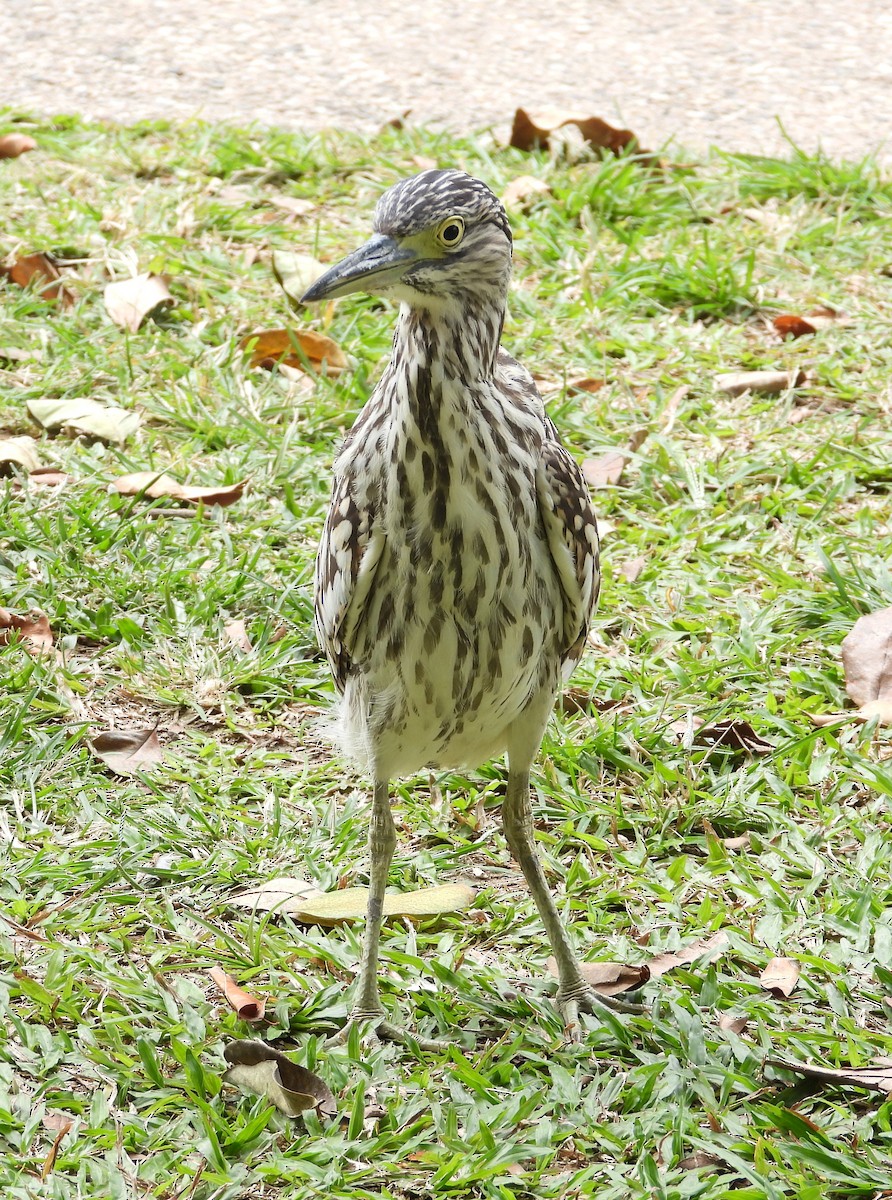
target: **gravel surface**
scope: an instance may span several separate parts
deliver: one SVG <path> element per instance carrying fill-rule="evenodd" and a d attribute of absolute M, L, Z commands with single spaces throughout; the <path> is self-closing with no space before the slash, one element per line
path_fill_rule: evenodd
<path fill-rule="evenodd" d="M 878 148 L 892 127 L 892 3 L 884 0 L 568 0 L 556 7 L 524 0 L 444 3 L 440 0 L 269 0 L 261 5 L 245 0 L 0 0 L 4 32 L 3 103 L 45 114 L 64 111 L 127 122 L 139 118 L 194 116 L 310 128 L 334 125 L 370 130 L 411 107 L 413 119 L 459 130 L 509 122 L 514 106 L 568 108 L 630 127 L 651 148 L 674 136 L 683 144 L 777 154 L 785 145 L 776 118 L 802 148 L 852 157 Z"/>

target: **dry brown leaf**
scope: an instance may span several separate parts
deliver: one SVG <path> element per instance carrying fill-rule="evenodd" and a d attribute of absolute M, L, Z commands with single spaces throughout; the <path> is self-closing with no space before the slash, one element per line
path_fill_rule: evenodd
<path fill-rule="evenodd" d="M 719 374 L 715 376 L 715 382 L 718 388 L 732 396 L 737 396 L 749 391 L 771 394 L 776 394 L 792 388 L 802 386 L 807 380 L 807 372 L 800 370 L 789 371 L 750 371 Z"/>
<path fill-rule="evenodd" d="M 832 726 L 838 724 L 866 724 L 875 719 L 881 726 L 892 725 L 892 699 L 871 701 L 857 709 L 833 713 L 807 714 L 815 726 L 822 727 Z"/>
<path fill-rule="evenodd" d="M 536 177 L 528 175 L 523 175 L 514 178 L 505 189 L 501 198 L 506 208 L 519 208 L 524 211 L 528 211 L 535 199 L 550 194 L 551 190 L 549 185 L 544 181 Z"/>
<path fill-rule="evenodd" d="M 249 366 L 253 368 L 259 367 L 270 369 L 280 363 L 304 371 L 309 367 L 313 372 L 337 375 L 349 365 L 346 356 L 336 342 L 324 335 L 308 330 L 273 329 L 258 332 L 241 339 L 240 348 L 250 352 Z"/>
<path fill-rule="evenodd" d="M 858 1068 L 850 1067 L 830 1068 L 808 1063 L 798 1063 L 769 1056 L 764 1064 L 828 1084 L 846 1084 L 882 1093 L 892 1093 L 892 1059 L 886 1058 L 876 1059 L 872 1064 Z"/>
<path fill-rule="evenodd" d="M 784 957 L 771 958 L 759 977 L 759 984 L 764 990 L 772 992 L 776 996 L 789 996 L 796 987 L 800 976 L 800 965 L 795 959 Z"/>
<path fill-rule="evenodd" d="M 748 848 L 751 840 L 749 832 L 744 834 L 720 839 L 725 849 L 730 850 L 738 850 Z"/>
<path fill-rule="evenodd" d="M 616 450 L 607 452 L 596 459 L 587 458 L 583 460 L 581 467 L 584 478 L 591 488 L 600 488 L 617 485 L 620 481 L 629 457 L 621 451 Z"/>
<path fill-rule="evenodd" d="M 735 1016 L 732 1014 L 724 1013 L 720 1016 L 718 1024 L 720 1029 L 732 1032 L 736 1034 L 742 1034 L 748 1026 L 748 1018 L 741 1016 Z"/>
<path fill-rule="evenodd" d="M 337 1112 L 336 1100 L 330 1089 L 320 1077 L 306 1068 L 295 1063 L 263 1041 L 246 1041 L 229 1042 L 224 1049 L 224 1058 L 229 1065 L 222 1078 L 224 1082 L 242 1087 L 256 1094 L 265 1096 L 283 1112 L 291 1117 L 314 1108 L 324 1115 L 331 1116 Z"/>
<path fill-rule="evenodd" d="M 630 583 L 635 582 L 640 575 L 647 563 L 647 558 L 644 556 L 638 556 L 633 559 L 628 560 L 620 566 L 620 573 L 626 581 Z"/>
<path fill-rule="evenodd" d="M 73 1126 L 75 1122 L 70 1118 L 61 1114 L 47 1113 L 43 1119 L 43 1125 L 50 1130 L 55 1130 L 55 1136 L 51 1147 L 42 1165 L 40 1179 L 45 1182 L 54 1168 L 61 1142 Z"/>
<path fill-rule="evenodd" d="M 774 318 L 772 322 L 774 329 L 784 338 L 796 338 L 816 333 L 816 327 L 806 318 L 792 314 L 781 314 Z"/>
<path fill-rule="evenodd" d="M 232 618 L 224 623 L 224 633 L 231 644 L 237 649 L 246 654 L 253 652 L 253 646 L 247 633 L 245 620 L 240 618 Z"/>
<path fill-rule="evenodd" d="M 54 468 L 46 467 L 40 467 L 30 472 L 28 477 L 31 484 L 37 486 L 59 486 L 64 483 L 73 481 L 73 477 L 67 473 Z"/>
<path fill-rule="evenodd" d="M 611 996 L 641 987 L 652 976 L 647 964 L 628 964 L 616 962 L 604 961 L 602 962 L 584 962 L 580 964 L 583 977 L 598 994 Z M 549 957 L 546 962 L 546 968 L 553 977 L 559 977 L 557 963 L 555 957 Z"/>
<path fill-rule="evenodd" d="M 583 377 L 575 380 L 569 381 L 566 386 L 567 393 L 580 392 L 593 393 L 601 389 L 606 386 L 607 380 L 602 378 Z"/>
<path fill-rule="evenodd" d="M 847 694 L 858 706 L 879 700 L 892 700 L 892 606 L 860 617 L 842 642 L 842 657 L 845 673 Z"/>
<path fill-rule="evenodd" d="M 690 391 L 690 385 L 681 385 L 675 389 L 670 397 L 663 411 L 664 426 L 662 431 L 664 436 L 668 435 L 672 430 L 676 422 L 679 409 L 681 403 L 686 397 Z"/>
<path fill-rule="evenodd" d="M 711 1153 L 701 1150 L 697 1150 L 692 1154 L 679 1160 L 677 1164 L 678 1169 L 685 1170 L 693 1170 L 704 1169 L 722 1164 L 723 1160 L 715 1155 Z"/>
<path fill-rule="evenodd" d="M 58 300 L 64 307 L 73 304 L 75 297 L 61 282 L 62 276 L 52 256 L 47 253 L 41 252 L 18 257 L 11 264 L 0 269 L 13 282 L 24 289 L 33 284 L 35 290 L 44 300 Z"/>
<path fill-rule="evenodd" d="M 670 951 L 661 953 L 648 960 L 647 964 L 652 978 L 658 978 L 678 966 L 689 965 L 701 959 L 710 962 L 721 954 L 730 943 L 726 933 L 721 930 L 707 938 L 701 938 L 674 952 Z"/>
<path fill-rule="evenodd" d="M 532 114 L 518 107 L 514 115 L 509 143 L 513 147 L 526 151 L 539 148 L 548 150 L 552 134 L 558 129 L 568 125 L 575 126 L 589 145 L 618 154 L 627 149 L 638 150 L 637 139 L 630 130 L 616 129 L 598 117 L 583 117 L 565 112 Z"/>
<path fill-rule="evenodd" d="M 694 739 L 695 744 L 704 745 L 714 749 L 742 751 L 754 754 L 765 754 L 772 753 L 776 747 L 756 733 L 751 724 L 742 718 L 730 718 L 724 720 L 700 725 L 695 732 Z"/>
<path fill-rule="evenodd" d="M 163 277 L 148 273 L 108 284 L 105 289 L 104 300 L 106 310 L 114 323 L 133 333 L 137 332 L 146 318 L 159 309 L 171 307 L 175 302 Z"/>
<path fill-rule="evenodd" d="M 37 149 L 37 142 L 30 136 L 20 133 L 13 132 L 0 136 L 0 159 L 9 159 L 18 157 L 24 153 Z"/>
<path fill-rule="evenodd" d="M 249 1022 L 262 1020 L 265 1010 L 265 1001 L 256 997 L 239 987 L 235 980 L 230 976 L 218 965 L 207 970 L 210 977 L 220 990 L 226 1000 L 236 1013 L 239 1019 Z"/>
<path fill-rule="evenodd" d="M 116 774 L 124 776 L 134 775 L 140 771 L 148 769 L 162 761 L 163 751 L 154 728 L 125 731 L 110 730 L 96 736 L 90 744 L 95 755 Z"/>
<path fill-rule="evenodd" d="M 57 1132 L 61 1131 L 66 1132 L 74 1126 L 74 1118 L 69 1115 L 64 1113 L 46 1112 L 42 1118 L 42 1123 L 45 1129 Z"/>
<path fill-rule="evenodd" d="M 215 487 L 195 487 L 182 485 L 166 474 L 149 471 L 133 473 L 120 477 L 109 485 L 109 490 L 128 496 L 144 496 L 152 499 L 169 498 L 195 503 L 202 503 L 209 506 L 228 506 L 240 499 L 246 485 L 246 479 L 234 484 Z"/>
<path fill-rule="evenodd" d="M 35 609 L 23 617 L 0 607 L 0 645 L 6 645 L 12 640 L 13 634 L 18 634 L 26 650 L 32 654 L 40 654 L 51 650 L 53 643 L 53 635 L 47 615 Z"/>
<path fill-rule="evenodd" d="M 39 469 L 40 461 L 36 451 L 36 443 L 33 438 L 25 436 L 0 439 L 0 474 L 9 474 L 13 464 L 23 467 L 29 472 Z"/>

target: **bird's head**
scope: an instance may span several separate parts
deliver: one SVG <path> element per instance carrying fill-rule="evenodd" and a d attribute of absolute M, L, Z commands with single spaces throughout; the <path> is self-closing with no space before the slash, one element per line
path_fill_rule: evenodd
<path fill-rule="evenodd" d="M 308 289 L 302 299 L 305 303 L 334 298 L 361 291 L 393 297 L 414 307 L 489 302 L 503 305 L 511 269 L 512 239 L 506 212 L 496 195 L 481 181 L 459 170 L 429 170 L 395 184 L 379 199 L 374 216 L 374 233 L 370 240 L 330 269 Z"/>

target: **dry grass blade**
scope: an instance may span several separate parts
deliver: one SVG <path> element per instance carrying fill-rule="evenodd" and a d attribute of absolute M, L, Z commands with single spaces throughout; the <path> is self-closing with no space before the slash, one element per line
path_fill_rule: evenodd
<path fill-rule="evenodd" d="M 163 277 L 146 273 L 131 278 L 108 284 L 104 293 L 104 300 L 107 311 L 114 323 L 135 334 L 149 315 L 157 310 L 171 307 L 175 302 Z"/>
<path fill-rule="evenodd" d="M 159 763 L 163 758 L 163 750 L 158 739 L 156 728 L 127 731 L 111 730 L 98 735 L 89 743 L 95 755 L 111 770 L 116 774 L 124 776 L 134 775 Z"/>
<path fill-rule="evenodd" d="M 224 1058 L 229 1065 L 223 1076 L 223 1081 L 266 1097 L 287 1115 L 294 1116 L 314 1108 L 324 1115 L 334 1115 L 337 1110 L 336 1099 L 328 1086 L 317 1074 L 294 1062 L 264 1042 L 247 1040 L 228 1043 L 224 1049 Z"/>
<path fill-rule="evenodd" d="M 225 999 L 237 1014 L 240 1020 L 250 1022 L 262 1020 L 265 1010 L 265 1001 L 244 990 L 220 966 L 215 966 L 207 971 L 210 977 L 220 990 Z"/>

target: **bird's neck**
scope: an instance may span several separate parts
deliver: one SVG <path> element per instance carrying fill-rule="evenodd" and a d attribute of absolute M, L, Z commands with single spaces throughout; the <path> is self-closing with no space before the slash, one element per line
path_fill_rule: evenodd
<path fill-rule="evenodd" d="M 444 302 L 424 307 L 402 303 L 394 343 L 394 360 L 411 362 L 434 379 L 470 384 L 493 377 L 505 314 L 505 303 L 476 303 L 470 298 L 460 302 Z"/>

